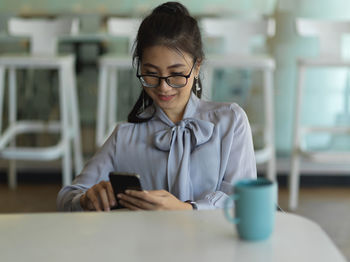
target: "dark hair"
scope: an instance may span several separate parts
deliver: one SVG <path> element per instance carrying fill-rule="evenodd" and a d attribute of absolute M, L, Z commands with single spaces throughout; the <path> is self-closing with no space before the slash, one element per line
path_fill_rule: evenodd
<path fill-rule="evenodd" d="M 177 2 L 167 2 L 156 7 L 142 22 L 139 28 L 137 36 L 134 45 L 133 62 L 135 66 L 138 66 L 139 62 L 142 58 L 143 52 L 145 48 L 157 45 L 164 45 L 181 53 L 185 52 L 193 56 L 193 61 L 203 61 L 204 55 L 201 36 L 197 21 L 191 16 L 185 6 Z M 143 89 L 133 108 L 128 116 L 128 122 L 135 123 L 139 123 L 147 121 L 151 118 L 141 118 L 139 116 L 143 109 L 153 104 L 153 101 Z M 202 87 L 200 79 L 195 80 L 192 89 L 192 90 L 200 99 Z M 198 82 L 200 90 L 196 91 L 195 86 L 195 81 L 199 81 Z"/>

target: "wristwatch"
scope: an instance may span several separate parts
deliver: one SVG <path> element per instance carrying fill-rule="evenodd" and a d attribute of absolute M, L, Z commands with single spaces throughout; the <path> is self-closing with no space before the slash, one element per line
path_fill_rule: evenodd
<path fill-rule="evenodd" d="M 193 209 L 194 210 L 198 210 L 198 208 L 197 203 L 191 200 L 188 200 L 184 202 L 187 203 L 191 204 L 191 205 Z"/>

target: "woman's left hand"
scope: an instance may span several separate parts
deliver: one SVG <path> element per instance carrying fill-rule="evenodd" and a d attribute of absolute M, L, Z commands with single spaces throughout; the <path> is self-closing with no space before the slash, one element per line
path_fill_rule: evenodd
<path fill-rule="evenodd" d="M 126 190 L 125 194 L 118 194 L 118 198 L 120 202 L 120 204 L 127 208 L 131 210 L 177 210 L 192 209 L 192 205 L 181 201 L 169 192 L 165 190 L 142 191 L 130 190 Z"/>

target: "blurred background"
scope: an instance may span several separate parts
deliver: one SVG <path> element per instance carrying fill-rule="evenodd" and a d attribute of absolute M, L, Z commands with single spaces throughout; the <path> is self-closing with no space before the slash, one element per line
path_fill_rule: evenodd
<path fill-rule="evenodd" d="M 296 105 L 295 100 L 297 80 L 297 58 L 302 57 L 315 57 L 319 52 L 319 43 L 316 37 L 302 37 L 296 33 L 295 22 L 298 17 L 318 19 L 350 21 L 350 1 L 346 0 L 190 0 L 182 2 L 199 21 L 206 18 L 272 18 L 275 22 L 275 31 L 274 36 L 254 39 L 252 51 L 268 53 L 275 61 L 273 76 L 274 128 L 273 142 L 276 155 L 276 171 L 279 189 L 281 207 L 287 210 L 289 193 L 287 186 L 291 168 L 290 161 L 293 150 L 293 128 Z M 79 19 L 79 32 L 73 37 L 66 36 L 59 39 L 58 52 L 74 54 L 76 58 L 75 69 L 80 117 L 80 122 L 83 157 L 85 161 L 97 150 L 96 137 L 99 67 L 99 58 L 105 54 L 129 54 L 129 45 L 127 37 L 107 37 L 107 20 L 112 17 L 144 18 L 155 6 L 165 1 L 145 0 L 140 1 L 104 0 L 57 1 L 51 0 L 1 0 L 0 5 L 0 55 L 29 52 L 30 44 L 28 37 L 12 37 L 8 31 L 8 22 L 11 17 L 34 18 L 49 18 L 66 17 Z M 320 224 L 347 257 L 350 258 L 350 228 L 347 222 L 350 218 L 350 158 L 345 158 L 346 152 L 350 150 L 350 133 L 337 134 L 326 132 L 320 132 L 305 136 L 305 147 L 313 151 L 344 153 L 344 161 L 332 163 L 315 163 L 303 159 L 300 167 L 301 181 L 298 207 L 290 210 L 314 220 Z M 0 158 L 0 213 L 17 212 L 55 212 L 55 198 L 61 186 L 61 161 L 42 162 L 17 161 L 17 188 L 12 190 L 7 185 L 8 160 Z M 300 121 L 305 124 L 326 127 L 339 126 L 343 127 L 350 126 L 350 75 L 347 67 L 332 68 L 326 66 L 308 69 L 304 83 L 302 112 Z M 261 72 L 247 68 L 221 68 L 214 71 L 212 82 L 212 91 L 209 98 L 216 101 L 236 102 L 244 107 L 252 124 L 262 122 L 264 118 L 264 91 L 262 87 L 263 79 Z M 59 118 L 58 88 L 59 76 L 52 70 L 31 70 L 30 73 L 17 70 L 17 117 L 23 119 L 40 119 L 46 121 Z M 122 69 L 117 72 L 118 95 L 115 109 L 117 121 L 125 121 L 128 113 L 139 95 L 140 86 L 133 69 Z M 28 134 L 18 137 L 16 144 L 24 146 L 43 146 L 57 142 L 57 136 Z M 225 43 L 219 39 L 204 38 L 204 44 L 207 55 L 221 52 Z M 350 34 L 342 37 L 341 48 L 342 58 L 347 59 L 350 55 Z M 9 121 L 7 114 L 7 92 L 5 88 L 3 112 L 1 116 L 4 130 Z M 262 138 L 258 135 L 253 137 L 256 149 L 263 144 Z M 266 164 L 258 164 L 259 175 L 266 175 Z M 203 72 L 202 77 L 205 81 L 206 76 Z"/>

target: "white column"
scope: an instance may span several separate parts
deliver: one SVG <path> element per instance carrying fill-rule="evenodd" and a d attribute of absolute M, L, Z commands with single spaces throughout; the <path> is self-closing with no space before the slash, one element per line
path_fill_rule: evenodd
<path fill-rule="evenodd" d="M 296 88 L 295 101 L 294 117 L 293 136 L 293 140 L 291 162 L 291 171 L 289 179 L 289 189 L 290 193 L 289 200 L 289 209 L 294 210 L 297 208 L 298 204 L 299 185 L 300 159 L 299 149 L 300 147 L 300 119 L 302 103 L 302 86 L 304 82 L 305 74 L 305 69 L 302 65 L 298 65 L 298 79 Z"/>
<path fill-rule="evenodd" d="M 264 77 L 264 90 L 265 116 L 264 141 L 266 146 L 269 150 L 269 155 L 270 153 L 269 159 L 267 163 L 267 168 L 266 170 L 267 176 L 270 180 L 275 181 L 276 179 L 276 160 L 275 149 L 274 116 L 275 118 L 274 105 L 273 70 L 271 69 L 267 69 L 263 71 Z"/>
<path fill-rule="evenodd" d="M 59 68 L 59 96 L 61 128 L 61 139 L 63 143 L 62 168 L 62 182 L 63 186 L 71 185 L 72 179 L 71 159 L 70 140 L 70 132 L 71 132 L 69 124 L 68 107 L 69 100 L 67 98 L 69 93 L 66 89 L 70 87 L 69 72 L 67 66 L 64 66 Z"/>
<path fill-rule="evenodd" d="M 107 119 L 106 110 L 107 97 L 108 75 L 108 67 L 101 62 L 100 61 L 99 76 L 97 104 L 97 112 L 96 125 L 97 123 L 96 132 L 96 143 L 97 147 L 101 146 L 102 145 L 106 130 L 106 117 Z"/>

